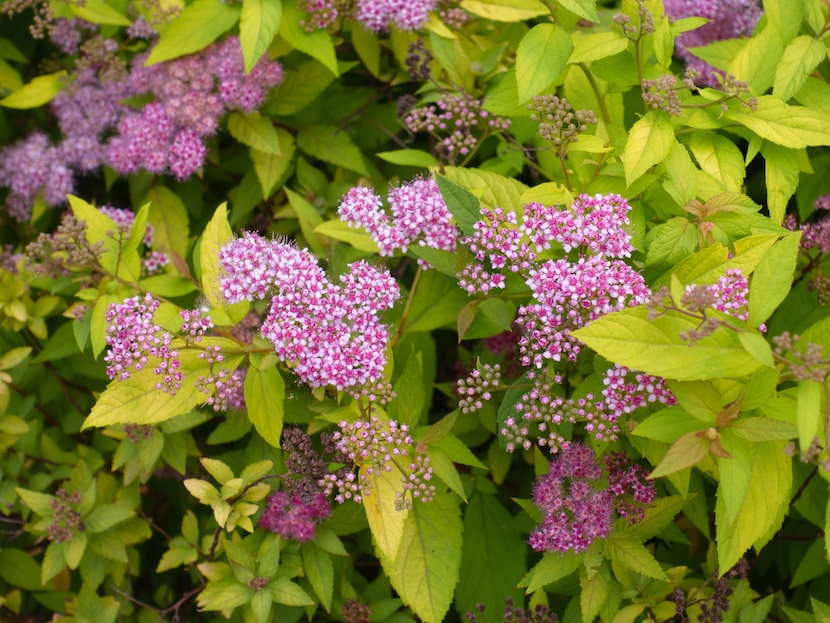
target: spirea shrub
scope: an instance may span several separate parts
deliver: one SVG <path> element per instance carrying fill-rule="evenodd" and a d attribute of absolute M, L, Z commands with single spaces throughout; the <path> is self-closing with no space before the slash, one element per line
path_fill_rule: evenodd
<path fill-rule="evenodd" d="M 0 32 L 0 476 L 0 621 L 445 622 L 825 621 L 830 615 L 828 570 L 830 220 L 830 89 L 826 42 L 830 19 L 824 0 L 610 0 L 273 0 L 149 2 L 15 0 L 5 4 Z"/>

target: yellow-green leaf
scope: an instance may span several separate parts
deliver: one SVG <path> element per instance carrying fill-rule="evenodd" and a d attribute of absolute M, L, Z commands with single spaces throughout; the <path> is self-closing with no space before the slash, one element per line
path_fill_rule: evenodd
<path fill-rule="evenodd" d="M 696 465 L 707 455 L 711 441 L 706 435 L 698 431 L 690 431 L 677 439 L 672 445 L 648 477 L 654 479 L 678 472 Z"/>
<path fill-rule="evenodd" d="M 282 13 L 282 3 L 275 0 L 243 0 L 239 26 L 240 32 L 239 36 L 246 72 L 250 72 L 260 58 L 265 52 L 279 29 Z"/>
<path fill-rule="evenodd" d="M 64 78 L 67 73 L 64 69 L 57 72 L 36 77 L 31 81 L 0 100 L 0 106 L 16 109 L 26 109 L 39 107 L 51 101 L 62 89 L 64 85 Z"/>
<path fill-rule="evenodd" d="M 349 135 L 343 130 L 334 126 L 324 125 L 313 125 L 301 129 L 297 135 L 297 146 L 306 153 L 316 158 L 365 176 L 369 176 L 362 154 Z"/>
<path fill-rule="evenodd" d="M 568 60 L 570 64 L 595 61 L 615 55 L 627 49 L 629 41 L 625 36 L 618 32 L 600 32 L 579 36 L 574 43 L 574 48 Z"/>
<path fill-rule="evenodd" d="M 245 316 L 249 307 L 249 302 L 243 301 L 230 305 L 226 302 L 221 290 L 221 268 L 219 260 L 219 250 L 234 238 L 229 224 L 226 204 L 222 203 L 216 210 L 205 230 L 201 240 L 200 253 L 201 281 L 204 294 L 211 306 L 226 311 L 231 321 L 237 322 Z"/>
<path fill-rule="evenodd" d="M 264 359 L 271 364 L 257 367 L 252 359 L 245 381 L 244 390 L 248 417 L 262 438 L 272 446 L 279 448 L 283 421 L 285 390 L 284 382 L 276 366 L 274 357 Z"/>
<path fill-rule="evenodd" d="M 236 24 L 239 19 L 241 9 L 238 4 L 225 3 L 220 0 L 197 0 L 183 9 L 180 15 L 167 24 L 162 30 L 158 41 L 147 58 L 146 66 L 198 52 L 208 46 Z"/>
<path fill-rule="evenodd" d="M 543 23 L 535 26 L 523 37 L 519 44 L 516 55 L 516 77 L 518 89 L 518 98 L 520 102 L 526 102 L 533 96 L 539 94 L 560 77 L 565 70 L 572 48 L 571 37 L 565 29 L 555 24 Z"/>
<path fill-rule="evenodd" d="M 670 152 L 675 142 L 674 131 L 667 113 L 660 111 L 650 111 L 632 125 L 623 153 L 623 160 L 626 183 L 629 186 L 647 172 L 649 168 L 665 159 Z"/>
<path fill-rule="evenodd" d="M 517 22 L 549 14 L 549 9 L 541 2 L 537 0 L 462 0 L 461 8 L 477 16 L 495 21 L 510 22 Z"/>
<path fill-rule="evenodd" d="M 232 113 L 228 120 L 228 129 L 231 135 L 239 142 L 257 150 L 277 156 L 281 155 L 281 151 L 278 134 L 269 118 L 261 116 L 257 111 L 248 114 Z"/>
<path fill-rule="evenodd" d="M 827 55 L 827 50 L 824 43 L 820 40 L 808 35 L 801 35 L 792 40 L 784 51 L 775 73 L 773 88 L 773 95 L 785 101 L 793 97 L 801 88 L 807 79 Z"/>
<path fill-rule="evenodd" d="M 395 505 L 398 492 L 403 492 L 403 485 L 400 479 L 400 474 L 396 471 L 391 472 L 375 469 L 370 475 L 365 468 L 361 468 L 361 478 L 365 476 L 370 482 L 371 490 L 363 496 L 362 500 L 371 532 L 378 549 L 385 558 L 390 561 L 395 561 L 396 557 L 404 535 L 404 529 L 410 510 L 396 510 Z"/>
<path fill-rule="evenodd" d="M 143 202 L 150 202 L 148 221 L 153 227 L 153 248 L 159 251 L 167 253 L 174 252 L 183 258 L 187 253 L 188 248 L 189 224 L 186 207 L 180 197 L 167 187 L 160 185 L 153 185 Z"/>
<path fill-rule="evenodd" d="M 314 228 L 314 233 L 345 242 L 359 250 L 376 253 L 379 252 L 377 245 L 365 231 L 351 228 L 345 222 L 338 220 L 334 220 L 324 222 Z"/>
<path fill-rule="evenodd" d="M 758 97 L 758 110 L 745 109 L 740 103 L 729 103 L 729 109 L 724 113 L 727 119 L 743 125 L 761 137 L 784 147 L 799 149 L 809 146 L 830 146 L 830 118 L 827 114 L 800 106 L 791 106 L 785 103 L 779 98 L 772 95 L 763 95 Z"/>
<path fill-rule="evenodd" d="M 68 3 L 69 9 L 78 17 L 88 22 L 98 24 L 104 24 L 120 26 L 130 26 L 132 22 L 125 15 L 121 13 L 109 4 L 101 0 L 85 0 L 84 4 L 78 4 Z"/>
<path fill-rule="evenodd" d="M 331 35 L 325 29 L 317 29 L 311 32 L 307 32 L 301 23 L 304 19 L 303 15 L 296 6 L 296 0 L 282 0 L 283 15 L 279 27 L 279 33 L 286 42 L 298 50 L 314 58 L 324 65 L 335 76 L 339 76 L 339 69 L 335 50 Z"/>

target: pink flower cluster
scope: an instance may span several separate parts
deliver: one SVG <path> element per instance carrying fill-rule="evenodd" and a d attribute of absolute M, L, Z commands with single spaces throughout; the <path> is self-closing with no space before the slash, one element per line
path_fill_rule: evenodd
<path fill-rule="evenodd" d="M 290 365 L 301 380 L 313 387 L 331 386 L 373 399 L 387 389 L 384 376 L 389 329 L 379 321 L 380 314 L 393 306 L 399 295 L 398 284 L 388 272 L 383 272 L 362 261 L 351 264 L 347 272 L 339 277 L 339 285 L 331 282 L 310 253 L 289 243 L 267 239 L 250 232 L 220 249 L 220 261 L 223 272 L 221 286 L 226 300 L 232 302 L 270 298 L 270 309 L 261 329 L 262 336 L 272 342 L 279 358 Z"/>
<path fill-rule="evenodd" d="M 700 74 L 700 82 L 705 85 L 716 87 L 719 83 L 715 75 L 721 73 L 706 62 L 695 56 L 688 48 L 701 47 L 716 41 L 749 36 L 763 13 L 757 0 L 664 0 L 665 13 L 672 21 L 694 16 L 706 18 L 708 22 L 699 28 L 683 33 L 676 39 L 675 46 L 678 55 L 685 60 L 689 68 Z"/>
<path fill-rule="evenodd" d="M 139 297 L 128 298 L 124 302 L 110 305 L 105 315 L 107 326 L 106 341 L 110 349 L 103 360 L 107 363 L 107 375 L 112 379 L 126 380 L 130 377 L 131 371 L 139 371 L 151 364 L 154 372 L 159 378 L 155 388 L 173 395 L 180 388 L 182 377 L 179 367 L 178 352 L 170 347 L 172 335 L 153 322 L 154 313 L 160 304 L 147 293 L 142 301 Z"/>
<path fill-rule="evenodd" d="M 372 489 L 372 476 L 395 472 L 400 475 L 402 489 L 396 493 L 396 510 L 411 508 L 412 499 L 419 499 L 423 502 L 432 501 L 436 488 L 430 482 L 433 472 L 429 457 L 419 449 L 410 435 L 408 426 L 392 420 L 383 420 L 373 415 L 368 421 L 360 419 L 350 423 L 345 421 L 340 422 L 340 431 L 333 433 L 334 448 L 360 469 L 357 481 L 359 494 L 354 494 L 354 478 L 346 480 L 345 485 L 334 499 L 341 503 L 351 497 L 357 502 L 362 502 L 362 496 L 370 494 Z M 329 473 L 319 483 L 330 494 L 338 484 L 338 475 Z"/>
<path fill-rule="evenodd" d="M 516 323 L 523 331 L 520 347 L 522 365 L 541 367 L 546 360 L 560 361 L 564 357 L 574 361 L 580 351 L 580 343 L 569 333 L 606 314 L 648 301 L 651 293 L 642 276 L 620 260 L 609 260 L 602 256 L 580 257 L 575 264 L 565 259 L 547 261 L 539 268 L 531 271 L 527 282 L 532 291 L 535 302 L 519 307 Z"/>
<path fill-rule="evenodd" d="M 283 538 L 304 542 L 314 538 L 316 526 L 328 517 L 330 513 L 330 508 L 325 494 L 319 494 L 309 501 L 304 501 L 298 496 L 292 496 L 283 491 L 276 491 L 270 495 L 259 521 L 259 525 L 263 528 L 277 534 Z"/>
<path fill-rule="evenodd" d="M 529 543 L 535 551 L 570 552 L 578 553 L 585 550 L 595 541 L 609 536 L 615 516 L 628 517 L 632 523 L 641 520 L 644 507 L 652 502 L 656 493 L 654 485 L 646 480 L 646 472 L 637 465 L 631 465 L 627 458 L 614 455 L 605 458 L 605 471 L 590 448 L 576 443 L 565 448 L 551 464 L 549 473 L 537 479 L 533 487 L 533 501 L 544 513 L 544 521 L 530 534 Z M 600 487 L 604 470 L 611 485 L 606 490 Z"/>
<path fill-rule="evenodd" d="M 391 256 L 397 251 L 405 253 L 408 247 L 417 241 L 418 245 L 454 252 L 458 233 L 452 222 L 452 217 L 434 180 L 430 178 L 422 178 L 390 189 L 387 197 L 389 212 L 384 211 L 382 199 L 370 188 L 358 186 L 349 190 L 338 207 L 338 215 L 351 227 L 361 227 L 367 231 L 377 245 L 382 256 Z"/>
<path fill-rule="evenodd" d="M 156 100 L 140 110 L 124 114 L 118 122 L 118 134 L 110 140 L 108 147 L 108 162 L 119 173 L 132 173 L 141 168 L 153 173 L 171 173 L 180 180 L 189 177 L 203 165 L 207 151 L 202 138 L 216 131 L 219 118 L 229 110 L 253 111 L 263 103 L 266 91 L 281 82 L 283 74 L 280 64 L 263 58 L 248 75 L 245 71 L 239 40 L 232 37 L 213 45 L 199 53 L 166 63 L 144 66 L 145 57 L 139 57 L 134 61 L 129 80 L 137 93 L 150 92 Z"/>
<path fill-rule="evenodd" d="M 741 320 L 748 320 L 748 307 L 749 285 L 740 268 L 736 269 L 728 269 L 725 275 L 719 278 L 715 284 L 695 284 L 687 286 L 682 303 L 692 311 L 703 311 L 707 307 L 720 311 Z"/>
<path fill-rule="evenodd" d="M 616 364 L 607 370 L 603 379 L 604 388 L 602 394 L 608 410 L 618 415 L 627 414 L 653 403 L 658 403 L 670 406 L 676 404 L 676 398 L 666 384 L 665 379 L 630 370 L 623 366 Z"/>
<path fill-rule="evenodd" d="M 357 0 L 355 11 L 356 19 L 362 23 L 366 28 L 375 32 L 382 32 L 388 30 L 392 25 L 401 30 L 418 30 L 424 26 L 430 13 L 436 6 L 438 0 Z"/>

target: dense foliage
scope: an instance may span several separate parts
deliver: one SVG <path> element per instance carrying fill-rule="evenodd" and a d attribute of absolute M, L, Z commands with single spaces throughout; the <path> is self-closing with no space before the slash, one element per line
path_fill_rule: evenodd
<path fill-rule="evenodd" d="M 244 0 L 6 0 L 0 33 L 0 237 L 0 621 L 244 621 L 441 622 L 826 621 L 830 616 L 830 456 L 830 263 L 830 63 L 827 56 L 830 7 L 822 0 Z"/>

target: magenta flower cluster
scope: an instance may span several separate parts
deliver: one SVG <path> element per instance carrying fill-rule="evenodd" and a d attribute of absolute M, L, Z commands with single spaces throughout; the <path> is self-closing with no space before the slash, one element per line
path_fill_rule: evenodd
<path fill-rule="evenodd" d="M 716 74 L 724 74 L 693 54 L 689 49 L 704 46 L 720 40 L 749 36 L 762 15 L 762 11 L 757 0 L 664 0 L 665 14 L 672 20 L 698 16 L 709 20 L 706 24 L 694 30 L 682 33 L 675 41 L 675 48 L 678 55 L 686 61 L 688 67 L 700 75 L 699 83 L 709 86 L 719 86 Z"/>
<path fill-rule="evenodd" d="M 171 348 L 172 335 L 153 322 L 153 317 L 160 304 L 147 293 L 143 300 L 136 296 L 127 299 L 121 303 L 109 305 L 105 315 L 107 326 L 106 341 L 109 348 L 104 360 L 108 365 L 106 371 L 110 379 L 127 380 L 133 371 L 140 371 L 149 364 L 158 378 L 157 389 L 174 395 L 181 385 L 182 376 L 177 350 Z"/>
<path fill-rule="evenodd" d="M 338 209 L 339 217 L 351 227 L 361 227 L 368 232 L 378 247 L 382 256 L 391 256 L 396 252 L 405 253 L 410 245 L 414 244 L 454 252 L 458 233 L 436 182 L 431 178 L 420 178 L 390 189 L 387 198 L 389 211 L 384 211 L 382 199 L 370 188 L 359 186 L 352 188 L 342 199 Z"/>
<path fill-rule="evenodd" d="M 578 444 L 572 444 L 563 449 L 550 466 L 550 471 L 536 480 L 533 487 L 533 501 L 544 514 L 543 522 L 530 534 L 529 543 L 535 551 L 566 552 L 582 552 L 598 539 L 604 539 L 610 535 L 615 517 L 626 517 L 633 523 L 641 520 L 644 507 L 652 502 L 656 494 L 654 485 L 646 480 L 646 472 L 637 465 L 632 465 L 625 457 L 614 455 L 606 457 L 605 468 L 600 464 L 591 448 Z M 606 474 L 609 488 L 599 488 Z"/>
<path fill-rule="evenodd" d="M 330 281 L 311 253 L 286 242 L 266 239 L 254 233 L 245 233 L 243 237 L 230 242 L 219 251 L 223 274 L 220 284 L 226 300 L 232 303 L 244 300 L 270 299 L 270 308 L 261 328 L 261 335 L 273 343 L 278 357 L 289 365 L 301 380 L 313 387 L 333 387 L 373 400 L 388 389 L 384 374 L 389 328 L 380 322 L 379 316 L 394 305 L 400 294 L 397 283 L 391 275 L 362 261 L 351 264 L 347 272 L 339 277 L 339 285 Z"/>
<path fill-rule="evenodd" d="M 426 24 L 429 14 L 436 6 L 438 0 L 357 0 L 355 11 L 356 19 L 362 23 L 366 28 L 375 32 L 382 32 L 388 30 L 392 25 L 401 30 L 418 30 Z"/>
<path fill-rule="evenodd" d="M 433 473 L 430 458 L 419 449 L 410 435 L 408 426 L 392 420 L 384 420 L 374 415 L 368 420 L 359 419 L 351 423 L 344 421 L 340 422 L 340 430 L 333 434 L 334 448 L 360 469 L 357 479 L 353 476 L 344 478 L 332 473 L 325 475 L 319 484 L 328 494 L 339 488 L 335 500 L 341 503 L 350 498 L 360 503 L 363 496 L 370 494 L 373 488 L 372 479 L 387 473 L 393 473 L 400 478 L 401 488 L 396 495 L 396 510 L 410 509 L 413 499 L 419 499 L 423 502 L 432 501 L 436 488 L 430 483 Z"/>
<path fill-rule="evenodd" d="M 672 406 L 678 401 L 666 384 L 665 379 L 652 376 L 642 372 L 633 371 L 616 363 L 615 365 L 607 370 L 603 379 L 604 388 L 602 393 L 607 409 L 619 415 L 629 414 L 638 409 L 656 403 Z"/>
<path fill-rule="evenodd" d="M 313 538 L 315 534 L 316 526 L 328 517 L 331 510 L 325 494 L 318 494 L 309 501 L 304 501 L 298 496 L 292 496 L 284 491 L 276 491 L 269 496 L 258 524 L 263 528 L 277 534 L 283 538 L 296 540 L 302 543 Z"/>

